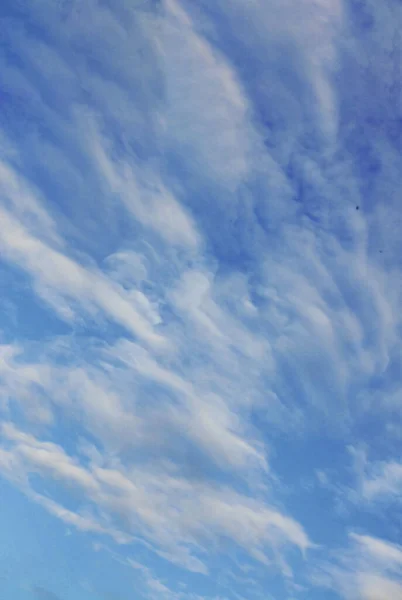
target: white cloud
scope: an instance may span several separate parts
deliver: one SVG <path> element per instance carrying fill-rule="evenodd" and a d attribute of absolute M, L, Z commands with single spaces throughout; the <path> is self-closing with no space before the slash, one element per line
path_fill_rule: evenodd
<path fill-rule="evenodd" d="M 205 553 L 209 544 L 216 544 L 222 539 L 229 539 L 259 560 L 266 561 L 272 548 L 294 545 L 304 552 L 311 544 L 306 534 L 298 523 L 259 501 L 237 493 L 228 488 L 189 481 L 176 475 L 169 475 L 158 470 L 134 466 L 98 466 L 94 464 L 86 467 L 76 458 L 71 457 L 57 444 L 40 441 L 33 436 L 20 431 L 10 424 L 4 424 L 3 429 L 3 444 L 6 449 L 2 450 L 0 465 L 3 475 L 17 481 L 21 479 L 23 491 L 53 514 L 79 529 L 112 535 L 113 539 L 126 543 L 134 535 L 141 535 L 162 550 L 165 556 L 183 562 L 189 569 L 205 571 L 205 567 L 199 561 L 194 561 L 193 552 Z M 53 500 L 37 493 L 29 484 L 29 478 L 34 472 L 45 480 L 51 479 L 66 487 L 71 487 L 82 496 L 82 504 L 91 503 L 93 516 L 87 516 L 62 506 Z M 119 520 L 125 523 L 125 531 L 119 531 L 112 523 Z"/>
<path fill-rule="evenodd" d="M 163 345 L 164 339 L 152 330 L 152 325 L 136 308 L 121 288 L 108 280 L 100 273 L 82 266 L 72 259 L 51 247 L 31 234 L 10 214 L 1 208 L 0 215 L 4 230 L 0 242 L 3 258 L 15 263 L 33 277 L 33 282 L 39 295 L 47 302 L 64 318 L 74 321 L 76 304 L 96 319 L 99 311 L 123 326 L 130 332 L 151 344 Z"/>
<path fill-rule="evenodd" d="M 60 245 L 62 241 L 56 230 L 56 226 L 55 222 L 43 206 L 41 196 L 38 190 L 33 189 L 15 169 L 5 162 L 0 160 L 0 190 L 3 206 L 9 208 L 30 230 L 43 238 Z"/>
<path fill-rule="evenodd" d="M 122 544 L 129 543 L 131 538 L 117 530 L 103 526 L 94 519 L 87 515 L 81 515 L 73 511 L 69 510 L 47 497 L 31 491 L 26 495 L 31 499 L 42 506 L 51 514 L 58 518 L 65 523 L 73 526 L 80 531 L 108 535 L 112 537 L 117 543 Z"/>
<path fill-rule="evenodd" d="M 166 415 L 166 421 L 171 423 L 180 432 L 191 439 L 215 460 L 223 466 L 232 466 L 238 468 L 249 468 L 253 463 L 265 468 L 266 462 L 263 453 L 256 448 L 251 441 L 246 440 L 240 418 L 231 404 L 235 404 L 235 399 L 221 397 L 200 382 L 200 388 L 195 387 L 193 383 L 184 379 L 172 370 L 161 367 L 146 351 L 132 343 L 126 341 L 119 344 L 111 351 L 112 356 L 120 359 L 127 366 L 153 382 L 164 386 L 176 395 L 176 402 L 167 408 Z"/>
<path fill-rule="evenodd" d="M 402 567 L 402 549 L 400 546 L 388 543 L 380 539 L 365 535 L 354 534 L 351 534 L 352 539 L 358 543 L 361 547 L 363 552 L 369 555 L 380 564 L 383 564 L 385 568 L 392 568 L 393 565 L 397 567 Z"/>
<path fill-rule="evenodd" d="M 358 588 L 360 597 L 364 600 L 387 600 L 391 598 L 395 600 L 402 600 L 402 584 L 396 582 L 381 576 L 374 575 L 367 573 L 358 575 Z"/>
<path fill-rule="evenodd" d="M 117 194 L 128 209 L 142 225 L 153 230 L 167 242 L 184 246 L 190 249 L 196 249 L 200 242 L 200 237 L 190 217 L 175 198 L 172 193 L 146 165 L 134 165 L 132 160 L 120 159 L 112 160 L 108 155 L 104 147 L 104 143 L 94 125 L 93 132 L 89 137 L 89 147 L 100 174 L 105 180 L 113 194 Z"/>
<path fill-rule="evenodd" d="M 353 468 L 355 476 L 355 485 L 352 493 L 356 501 L 365 503 L 368 507 L 375 508 L 379 506 L 382 510 L 387 504 L 398 503 L 401 489 L 402 489 L 402 465 L 396 460 L 391 459 L 387 460 L 369 460 L 368 455 L 368 451 L 364 449 L 351 448 L 351 453 L 353 457 Z M 383 407 L 386 412 L 387 406 L 386 400 Z"/>
<path fill-rule="evenodd" d="M 351 600 L 358 598 L 362 600 L 387 600 L 391 598 L 402 599 L 402 548 L 396 544 L 365 534 L 359 534 L 352 532 L 349 536 L 351 543 L 347 549 L 341 550 L 334 554 L 331 562 L 321 566 L 322 570 L 317 572 L 315 582 L 318 586 L 329 587 L 346 599 Z"/>
<path fill-rule="evenodd" d="M 390 462 L 377 465 L 372 465 L 371 469 L 371 474 L 367 474 L 362 482 L 362 493 L 365 498 L 370 501 L 374 501 L 377 499 L 381 499 L 398 496 L 402 487 L 402 464 L 395 462 Z"/>
<path fill-rule="evenodd" d="M 190 166 L 196 174 L 200 172 L 234 190 L 249 171 L 252 147 L 255 142 L 255 135 L 248 119 L 248 102 L 234 71 L 228 62 L 197 33 L 190 16 L 178 2 L 170 0 L 166 4 L 165 14 L 158 24 L 158 49 L 165 80 L 167 107 L 163 117 L 163 123 L 169 144 L 178 148 L 188 157 Z"/>
<path fill-rule="evenodd" d="M 189 319 L 196 328 L 197 336 L 205 337 L 214 349 L 214 346 L 219 353 L 233 347 L 246 356 L 258 360 L 264 357 L 266 364 L 266 368 L 269 368 L 269 342 L 241 325 L 241 321 L 233 318 L 228 311 L 221 308 L 213 296 L 214 292 L 219 294 L 219 281 L 215 286 L 210 273 L 205 273 L 193 270 L 188 270 L 183 273 L 177 284 L 170 294 L 173 305 L 185 319 Z M 236 287 L 233 292 L 237 292 Z"/>
<path fill-rule="evenodd" d="M 96 484 L 88 475 L 86 471 L 82 468 L 73 460 L 67 456 L 63 449 L 55 444 L 48 442 L 38 442 L 32 435 L 19 431 L 10 423 L 4 423 L 2 427 L 2 435 L 4 439 L 11 442 L 13 446 L 13 457 L 22 465 L 26 464 L 32 472 L 36 471 L 44 475 L 48 474 L 51 478 L 62 479 L 70 484 L 84 489 L 89 493 L 96 493 Z"/>

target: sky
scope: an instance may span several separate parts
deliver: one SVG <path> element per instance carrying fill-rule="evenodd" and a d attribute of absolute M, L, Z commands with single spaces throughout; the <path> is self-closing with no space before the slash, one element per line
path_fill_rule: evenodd
<path fill-rule="evenodd" d="M 391 0 L 1 0 L 0 19 L 0 597 L 23 600 L 402 600 L 402 252 L 400 191 L 402 184 L 402 3 Z"/>

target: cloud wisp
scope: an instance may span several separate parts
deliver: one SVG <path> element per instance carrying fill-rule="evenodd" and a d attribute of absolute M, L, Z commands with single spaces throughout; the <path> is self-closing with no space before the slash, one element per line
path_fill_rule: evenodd
<path fill-rule="evenodd" d="M 301 0 L 212 3 L 182 0 L 34 2 L 24 5 L 6 0 L 1 8 L 0 76 L 2 111 L 0 117 L 0 279 L 4 309 L 0 318 L 0 474 L 9 487 L 76 535 L 82 550 L 89 539 L 111 566 L 142 580 L 141 596 L 152 598 L 261 598 L 313 598 L 329 590 L 342 598 L 373 600 L 402 597 L 401 552 L 391 518 L 398 523 L 402 472 L 400 457 L 401 284 L 399 94 L 400 8 L 370 2 Z M 60 582 L 24 582 L 39 597 L 64 594 Z M 91 559 L 80 567 L 87 582 Z M 387 506 L 389 520 L 377 508 Z M 127 587 L 117 597 L 131 597 Z M 97 589 L 95 576 L 87 589 Z"/>

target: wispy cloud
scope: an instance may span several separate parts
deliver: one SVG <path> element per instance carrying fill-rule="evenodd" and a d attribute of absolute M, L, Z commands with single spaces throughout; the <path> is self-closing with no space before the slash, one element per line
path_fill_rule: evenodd
<path fill-rule="evenodd" d="M 300 525 L 290 518 L 266 506 L 262 502 L 238 493 L 226 487 L 216 486 L 203 482 L 189 481 L 178 475 L 150 467 L 136 468 L 119 464 L 114 467 L 94 464 L 84 467 L 78 459 L 68 456 L 61 447 L 53 443 L 40 441 L 7 423 L 3 425 L 2 435 L 5 442 L 0 457 L 1 471 L 12 480 L 19 482 L 23 491 L 58 517 L 81 530 L 110 534 L 120 543 L 130 542 L 130 534 L 141 534 L 162 549 L 166 557 L 171 556 L 174 561 L 182 561 L 189 569 L 204 572 L 206 568 L 200 560 L 192 556 L 193 551 L 205 553 L 205 543 L 216 544 L 221 537 L 227 537 L 246 550 L 258 560 L 267 561 L 265 551 L 271 545 L 294 544 L 304 551 L 310 546 L 310 541 Z M 66 488 L 80 493 L 86 500 L 90 500 L 98 516 L 81 515 L 36 492 L 29 481 L 32 474 L 59 482 Z M 109 523 L 114 520 L 122 521 L 125 531 L 121 533 Z"/>
<path fill-rule="evenodd" d="M 308 597 L 321 576 L 340 596 L 370 600 L 400 596 L 400 548 L 387 517 L 396 517 L 402 480 L 400 459 L 401 277 L 400 253 L 399 32 L 402 13 L 386 3 L 297 0 L 218 3 L 178 1 L 87 0 L 60 4 L 45 0 L 24 5 L 7 1 L 1 8 L 0 80 L 2 109 L 0 117 L 0 286 L 5 309 L 0 321 L 0 469 L 4 478 L 47 513 L 91 539 L 101 535 L 128 571 L 142 577 L 141 595 L 153 598 L 258 598 L 269 589 L 273 598 Z M 309 575 L 319 556 L 314 583 Z M 386 506 L 388 513 L 381 517 L 377 508 Z"/>
<path fill-rule="evenodd" d="M 402 556 L 401 547 L 383 540 L 366 535 L 351 533 L 349 537 L 350 545 L 346 550 L 340 551 L 326 567 L 326 577 L 321 573 L 317 583 L 325 584 L 342 594 L 346 598 L 362 598 L 362 600 L 384 600 L 388 598 L 400 598 L 402 590 L 401 567 L 401 560 Z"/>

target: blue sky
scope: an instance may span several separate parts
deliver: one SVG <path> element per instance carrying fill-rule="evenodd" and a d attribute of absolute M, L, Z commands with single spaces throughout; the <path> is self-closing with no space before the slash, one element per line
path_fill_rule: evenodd
<path fill-rule="evenodd" d="M 393 0 L 233 0 L 222 2 L 175 0 L 35 0 L 0 2 L 0 276 L 2 308 L 0 315 L 0 595 L 19 600 L 402 600 L 402 554 L 401 229 L 402 137 L 401 39 L 402 5 Z"/>

